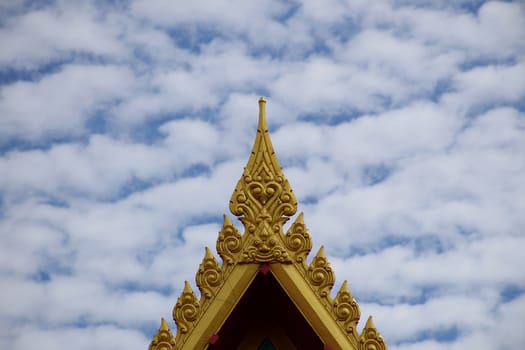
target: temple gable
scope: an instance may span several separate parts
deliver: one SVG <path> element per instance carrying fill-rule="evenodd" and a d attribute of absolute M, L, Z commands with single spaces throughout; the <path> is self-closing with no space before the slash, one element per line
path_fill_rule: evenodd
<path fill-rule="evenodd" d="M 259 116 L 257 133 L 249 159 L 230 199 L 230 210 L 242 223 L 244 231 L 240 232 L 226 215 L 216 243 L 216 250 L 221 262 L 217 259 L 209 248 L 205 248 L 204 256 L 196 274 L 196 284 L 200 292 L 198 297 L 187 281 L 173 309 L 173 317 L 177 327 L 175 337 L 171 332 L 166 322 L 163 318 L 159 330 L 150 343 L 149 350 L 218 349 L 325 349 L 386 350 L 387 346 L 374 325 L 370 316 L 361 334 L 356 328 L 360 318 L 360 309 L 345 280 L 334 298 L 331 291 L 335 281 L 335 274 L 322 248 L 307 262 L 312 245 L 312 241 L 301 212 L 285 232 L 283 226 L 297 211 L 297 202 L 292 189 L 282 170 L 272 145 L 266 122 L 265 101 L 262 97 L 259 101 Z"/>

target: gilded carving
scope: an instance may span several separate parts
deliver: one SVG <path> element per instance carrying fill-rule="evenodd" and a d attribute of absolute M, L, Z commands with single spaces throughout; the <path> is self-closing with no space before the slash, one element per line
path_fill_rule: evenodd
<path fill-rule="evenodd" d="M 291 261 L 286 250 L 281 246 L 277 244 L 277 241 L 272 239 L 264 241 L 257 239 L 253 239 L 243 252 L 241 260 L 238 262 L 243 263 L 269 263 L 273 262 L 286 263 L 290 263 Z"/>
<path fill-rule="evenodd" d="M 262 97 L 259 101 L 259 120 L 257 133 L 250 157 L 231 197 L 229 205 L 231 212 L 243 223 L 244 231 L 242 235 L 226 214 L 216 242 L 216 249 L 222 261 L 221 265 L 207 246 L 203 259 L 196 274 L 196 284 L 200 291 L 200 300 L 187 282 L 173 309 L 173 317 L 177 326 L 177 334 L 174 338 L 164 318 L 158 331 L 149 346 L 149 350 L 174 350 L 186 348 L 195 348 L 195 344 L 201 344 L 218 330 L 224 320 L 215 317 L 219 314 L 206 318 L 211 310 L 217 310 L 215 302 L 223 303 L 231 298 L 240 298 L 238 289 L 223 288 L 225 283 L 233 285 L 238 281 L 228 281 L 236 272 L 259 271 L 252 266 L 239 266 L 239 264 L 294 264 L 289 266 L 272 269 L 272 273 L 280 273 L 295 282 L 298 278 L 309 285 L 312 290 L 290 289 L 292 294 L 298 292 L 303 301 L 309 304 L 321 303 L 328 313 L 323 311 L 322 320 L 330 325 L 330 331 L 339 332 L 333 339 L 341 348 L 361 350 L 387 350 L 385 342 L 369 318 L 360 336 L 356 329 L 360 316 L 360 310 L 345 281 L 333 300 L 330 293 L 335 281 L 335 276 L 322 246 L 308 266 L 307 258 L 312 248 L 312 241 L 301 212 L 285 234 L 282 226 L 296 213 L 297 207 L 295 195 L 283 173 L 273 149 L 266 124 L 265 101 Z M 247 273 L 241 279 L 254 277 Z M 208 323 L 212 321 L 217 323 L 212 327 Z M 270 270 L 269 265 L 264 265 L 266 271 Z M 239 300 L 231 300 L 232 306 Z M 203 319 L 207 321 L 199 325 Z"/>
<path fill-rule="evenodd" d="M 240 263 L 267 263 L 274 262 L 287 263 L 291 262 L 288 253 L 281 243 L 279 228 L 278 228 L 276 233 L 271 226 L 271 219 L 269 215 L 266 215 L 264 207 L 262 213 L 258 218 L 258 224 L 254 233 L 245 233 L 245 242 Z"/>
<path fill-rule="evenodd" d="M 379 333 L 376 328 L 372 320 L 372 315 L 368 319 L 360 337 L 359 350 L 386 350 L 387 348 L 383 338 Z"/>
<path fill-rule="evenodd" d="M 323 246 L 322 245 L 317 254 L 312 261 L 309 266 L 307 272 L 307 277 L 310 283 L 316 292 L 321 298 L 325 303 L 330 303 L 330 291 L 335 281 L 335 276 L 331 267 L 325 255 Z"/>
<path fill-rule="evenodd" d="M 344 330 L 348 333 L 354 333 L 356 325 L 359 320 L 360 316 L 360 310 L 358 305 L 355 299 L 350 292 L 347 285 L 347 281 L 345 280 L 342 285 L 336 297 L 333 302 L 333 312 L 335 316 L 337 321 L 342 325 Z"/>
<path fill-rule="evenodd" d="M 266 124 L 265 111 L 265 101 L 262 97 L 259 101 L 259 121 L 257 133 L 250 157 L 242 175 L 230 199 L 230 209 L 233 214 L 239 217 L 245 228 L 245 234 L 255 234 L 256 248 L 267 260 L 269 255 L 279 255 L 282 251 L 274 248 L 278 242 L 270 236 L 282 234 L 282 225 L 297 211 L 297 204 L 295 196 L 288 181 L 285 177 L 273 149 Z M 247 255 L 254 255 L 253 248 Z M 256 257 L 260 254 L 255 254 L 255 261 L 259 262 Z"/>
<path fill-rule="evenodd" d="M 203 303 L 215 296 L 215 292 L 222 282 L 222 273 L 221 268 L 219 264 L 208 247 L 205 247 L 205 255 L 199 267 L 198 271 L 196 275 L 196 283 L 201 293 L 201 297 L 204 298 Z"/>
<path fill-rule="evenodd" d="M 216 247 L 218 253 L 221 258 L 226 265 L 230 265 L 234 264 L 236 254 L 241 251 L 242 245 L 242 238 L 239 232 L 232 223 L 228 216 L 224 214 L 224 221 L 223 226 L 220 232 L 217 240 Z"/>
<path fill-rule="evenodd" d="M 195 321 L 198 319 L 200 312 L 200 304 L 188 281 L 185 281 L 185 286 L 181 294 L 178 299 L 176 304 L 173 310 L 173 317 L 178 329 L 177 336 L 176 340 L 179 341 L 179 338 L 183 339 L 193 326 Z"/>
<path fill-rule="evenodd" d="M 284 237 L 284 241 L 287 249 L 294 254 L 294 262 L 302 264 L 306 263 L 306 258 L 311 250 L 312 246 L 312 242 L 309 234 L 305 224 L 304 225 L 303 213 L 301 212 L 295 221 L 289 229 Z"/>
<path fill-rule="evenodd" d="M 161 320 L 161 325 L 159 329 L 153 338 L 149 346 L 148 350 L 177 350 L 176 342 L 168 325 L 163 317 Z"/>

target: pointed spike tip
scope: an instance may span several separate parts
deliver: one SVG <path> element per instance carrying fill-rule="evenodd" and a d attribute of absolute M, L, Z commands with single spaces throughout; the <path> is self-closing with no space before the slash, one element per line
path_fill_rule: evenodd
<path fill-rule="evenodd" d="M 229 215 L 224 214 L 223 219 L 224 217 L 224 221 L 223 226 L 227 226 L 232 225 L 232 223 L 229 217 L 227 216 Z"/>
<path fill-rule="evenodd" d="M 366 323 L 365 328 L 369 329 L 370 328 L 375 328 L 375 326 L 372 319 L 372 315 L 371 317 L 370 315 Z"/>
<path fill-rule="evenodd" d="M 349 292 L 349 290 L 347 280 L 344 280 L 344 281 L 340 289 L 342 291 Z"/>
<path fill-rule="evenodd" d="M 210 247 L 205 246 L 205 256 L 203 256 L 207 259 L 212 259 L 214 258 L 213 254 L 209 248 Z"/>
<path fill-rule="evenodd" d="M 159 329 L 159 330 L 164 331 L 168 331 L 169 329 L 169 327 L 165 319 L 163 318 L 161 318 L 161 325 Z"/>
<path fill-rule="evenodd" d="M 320 245 L 322 246 L 320 247 L 316 256 L 321 257 L 325 257 L 324 245 Z"/>
<path fill-rule="evenodd" d="M 186 293 L 193 293 L 193 291 L 189 282 L 189 281 L 186 280 L 185 283 L 183 292 Z"/>

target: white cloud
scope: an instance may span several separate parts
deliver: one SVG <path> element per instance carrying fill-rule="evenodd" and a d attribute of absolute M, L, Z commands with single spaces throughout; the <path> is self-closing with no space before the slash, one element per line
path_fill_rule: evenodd
<path fill-rule="evenodd" d="M 50 74 L 35 82 L 22 81 L 3 87 L 1 91 L 0 112 L 2 116 L 1 125 L 1 133 L 4 138 L 16 136 L 26 139 L 37 139 L 51 134 L 66 135 L 77 135 L 85 132 L 85 122 L 94 114 L 111 107 L 114 101 L 124 96 L 133 83 L 133 74 L 126 68 L 117 66 L 71 65 L 56 73 Z"/>
<path fill-rule="evenodd" d="M 523 54 L 524 44 L 523 38 L 524 30 L 521 24 L 523 16 L 523 8 L 518 2 L 510 2 L 490 1 L 483 4 L 476 14 L 463 11 L 456 13 L 445 10 L 436 11 L 427 9 L 415 9 L 408 6 L 400 10 L 396 18 L 400 25 L 408 25 L 411 34 L 426 41 L 434 42 L 444 49 L 453 49 L 463 51 L 469 59 L 507 58 L 518 52 Z"/>
<path fill-rule="evenodd" d="M 7 20 L 0 32 L 0 38 L 3 48 L 0 54 L 0 66 L 7 66 L 15 68 L 25 68 L 34 69 L 43 64 L 66 58 L 67 59 L 76 54 L 86 54 L 98 56 L 118 56 L 125 53 L 125 47 L 117 38 L 118 32 L 116 27 L 106 26 L 97 21 L 98 11 L 92 6 L 79 3 L 77 7 L 62 4 L 52 8 L 37 9 Z"/>
<path fill-rule="evenodd" d="M 17 334 L 21 334 L 11 343 L 7 344 L 12 349 L 20 350 L 32 347 L 36 343 L 43 348 L 49 349 L 56 348 L 69 344 L 68 346 L 74 346 L 75 349 L 84 350 L 92 349 L 92 347 L 115 350 L 125 347 L 127 349 L 142 349 L 147 348 L 149 341 L 140 332 L 128 329 L 124 329 L 114 326 L 108 326 L 102 325 L 83 329 L 76 327 L 72 327 L 56 329 L 52 329 L 44 331 L 33 327 L 25 327 L 16 329 Z"/>
<path fill-rule="evenodd" d="M 486 108 L 495 105 L 515 104 L 521 102 L 525 97 L 525 83 L 521 77 L 525 76 L 525 65 L 523 62 L 518 64 L 503 66 L 491 66 L 477 67 L 457 75 L 453 78 L 452 83 L 453 89 L 457 92 L 453 92 L 444 96 L 444 102 L 452 105 L 459 109 L 463 110 L 467 109 Z"/>
<path fill-rule="evenodd" d="M 195 1 L 182 4 L 167 4 L 161 1 L 144 1 L 140 0 L 133 3 L 131 10 L 134 15 L 145 18 L 157 24 L 170 28 L 178 28 L 186 38 L 181 35 L 182 40 L 188 40 L 192 42 L 199 42 L 199 36 L 210 36 L 215 35 L 228 37 L 228 38 L 245 35 L 250 39 L 252 44 L 273 45 L 272 41 L 276 40 L 279 42 L 284 39 L 286 32 L 280 23 L 273 19 L 284 14 L 291 6 L 281 1 L 266 0 L 256 4 L 239 1 L 218 2 L 206 0 Z"/>

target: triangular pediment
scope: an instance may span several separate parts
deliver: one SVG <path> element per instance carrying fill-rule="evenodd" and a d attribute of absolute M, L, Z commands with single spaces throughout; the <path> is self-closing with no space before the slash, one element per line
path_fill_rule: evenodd
<path fill-rule="evenodd" d="M 230 210 L 244 225 L 244 233 L 239 232 L 226 214 L 215 246 L 222 262 L 221 264 L 208 247 L 205 253 L 196 275 L 196 283 L 200 291 L 199 299 L 187 282 L 173 310 L 173 315 L 177 328 L 176 337 L 172 335 L 164 319 L 148 350 L 203 349 L 265 349 L 333 349 L 386 350 L 386 344 L 369 318 L 361 334 L 356 329 L 360 316 L 359 306 L 351 294 L 345 280 L 334 299 L 330 294 L 336 278 L 322 247 L 308 264 L 307 259 L 312 246 L 310 235 L 300 213 L 285 234 L 283 224 L 297 212 L 297 203 L 291 187 L 283 173 L 272 146 L 266 123 L 265 100 L 261 98 L 259 102 L 259 119 L 256 137 L 248 162 L 230 200 Z"/>
<path fill-rule="evenodd" d="M 218 340 L 215 344 L 208 346 L 212 350 L 251 349 L 286 349 L 290 350 L 305 349 L 311 347 L 322 349 L 323 345 L 322 341 L 294 303 L 293 303 L 270 270 L 259 271 L 216 335 Z"/>

